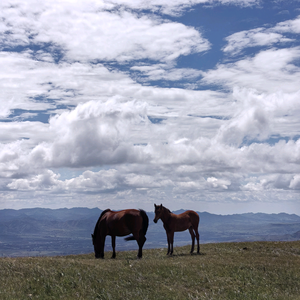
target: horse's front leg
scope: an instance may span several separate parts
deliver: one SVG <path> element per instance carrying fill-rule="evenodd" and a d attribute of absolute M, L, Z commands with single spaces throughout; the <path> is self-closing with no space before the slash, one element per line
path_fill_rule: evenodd
<path fill-rule="evenodd" d="M 100 240 L 100 251 L 101 252 L 97 253 L 96 258 L 100 258 L 103 259 L 104 257 L 104 249 L 106 236 L 105 235 L 101 235 Z"/>
<path fill-rule="evenodd" d="M 116 257 L 115 246 L 116 236 L 112 235 L 111 237 L 112 245 L 113 253 L 111 258 L 114 259 Z"/>

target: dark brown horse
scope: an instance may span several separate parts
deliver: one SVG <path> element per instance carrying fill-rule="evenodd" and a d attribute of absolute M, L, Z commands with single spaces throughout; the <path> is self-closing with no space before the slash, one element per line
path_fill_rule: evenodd
<path fill-rule="evenodd" d="M 92 237 L 94 248 L 96 258 L 104 258 L 104 251 L 105 239 L 107 235 L 111 236 L 112 245 L 113 251 L 112 258 L 116 258 L 115 245 L 116 236 L 125 236 L 131 234 L 132 235 L 124 239 L 128 241 L 131 240 L 136 240 L 139 246 L 138 258 L 142 258 L 142 248 L 146 240 L 145 236 L 147 231 L 149 222 L 148 217 L 145 211 L 141 210 L 132 209 L 128 209 L 119 211 L 111 211 L 110 209 L 106 209 L 106 210 L 102 212 L 96 224 Z"/>
<path fill-rule="evenodd" d="M 167 255 L 173 255 L 173 248 L 174 232 L 183 231 L 189 229 L 190 234 L 192 239 L 192 247 L 190 253 L 193 253 L 194 249 L 195 239 L 196 236 L 197 242 L 197 253 L 200 254 L 199 235 L 198 231 L 199 219 L 199 215 L 195 211 L 189 210 L 177 215 L 173 213 L 162 205 L 158 205 L 154 204 L 155 208 L 155 217 L 153 221 L 156 223 L 160 218 L 166 231 L 168 244 L 168 250 Z"/>

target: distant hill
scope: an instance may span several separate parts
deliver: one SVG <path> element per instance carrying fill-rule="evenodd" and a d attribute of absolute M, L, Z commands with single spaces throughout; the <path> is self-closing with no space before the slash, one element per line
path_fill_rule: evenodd
<path fill-rule="evenodd" d="M 58 209 L 35 208 L 16 210 L 8 209 L 0 210 L 0 256 L 28 256 L 78 254 L 94 252 L 91 237 L 95 225 L 102 211 L 97 208 L 90 209 L 86 208 Z M 198 212 L 200 216 L 200 243 L 239 241 L 292 241 L 300 239 L 300 216 L 293 214 L 271 214 L 255 213 L 224 215 L 217 215 L 206 212 Z M 165 248 L 167 243 L 165 232 L 161 221 L 153 224 L 154 212 L 147 212 L 149 219 L 149 226 L 145 248 Z M 175 233 L 174 245 L 179 246 L 190 244 L 191 240 L 189 233 L 185 232 Z M 120 236 L 117 240 L 117 251 L 134 249 L 138 247 L 135 242 L 126 242 Z M 106 238 L 106 250 L 110 250 L 110 237 Z M 173 212 L 178 214 L 183 210 Z"/>

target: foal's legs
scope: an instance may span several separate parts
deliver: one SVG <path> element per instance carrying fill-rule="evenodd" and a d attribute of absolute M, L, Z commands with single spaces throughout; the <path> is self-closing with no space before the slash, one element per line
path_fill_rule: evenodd
<path fill-rule="evenodd" d="M 170 232 L 167 232 L 168 248 L 167 256 L 168 255 L 172 255 L 173 253 L 173 244 L 174 236 L 174 232 L 168 231 Z"/>
<path fill-rule="evenodd" d="M 171 235 L 171 246 L 170 255 L 174 254 L 173 253 L 173 244 L 174 236 L 174 232 L 172 232 Z"/>
<path fill-rule="evenodd" d="M 167 236 L 168 248 L 167 255 L 169 255 L 170 251 L 170 239 L 169 234 L 167 231 Z"/>
<path fill-rule="evenodd" d="M 115 246 L 116 236 L 112 235 L 111 237 L 112 245 L 113 253 L 111 258 L 115 258 L 116 257 Z"/>
<path fill-rule="evenodd" d="M 190 253 L 192 254 L 194 250 L 195 239 L 195 235 L 192 227 L 190 227 L 189 230 L 192 240 L 192 245 Z"/>

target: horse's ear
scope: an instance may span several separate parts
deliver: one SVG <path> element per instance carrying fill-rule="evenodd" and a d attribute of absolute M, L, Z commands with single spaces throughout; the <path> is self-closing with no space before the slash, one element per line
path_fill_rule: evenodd
<path fill-rule="evenodd" d="M 155 203 L 154 204 L 155 209 L 157 207 Z"/>
<path fill-rule="evenodd" d="M 162 209 L 162 204 L 160 206 Z"/>

